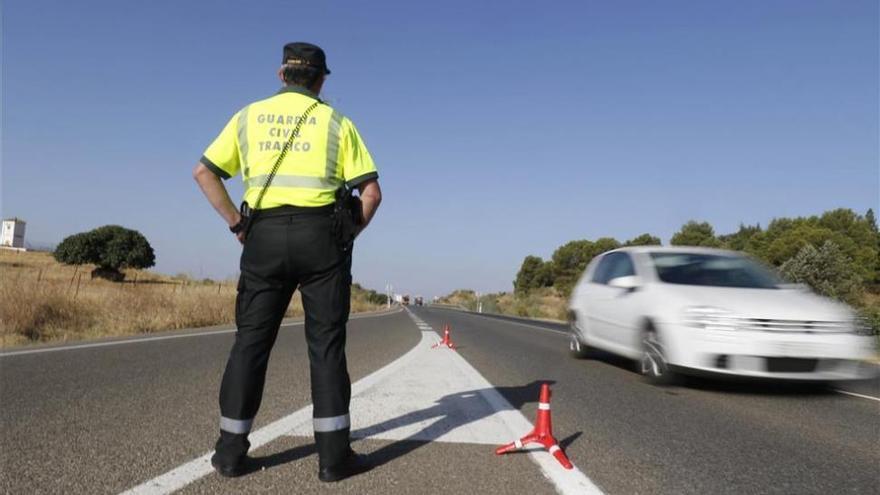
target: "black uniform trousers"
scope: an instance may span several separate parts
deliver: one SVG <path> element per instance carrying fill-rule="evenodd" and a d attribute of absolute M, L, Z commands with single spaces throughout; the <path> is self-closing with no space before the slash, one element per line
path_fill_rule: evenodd
<path fill-rule="evenodd" d="M 237 332 L 220 388 L 221 434 L 216 446 L 217 455 L 220 461 L 231 465 L 241 461 L 250 446 L 247 437 L 261 402 L 268 360 L 283 317 L 294 291 L 299 287 L 305 314 L 305 330 L 310 366 L 315 439 L 321 467 L 333 466 L 344 460 L 350 449 L 350 429 L 349 408 L 351 389 L 345 354 L 346 326 L 350 310 L 351 250 L 343 251 L 334 239 L 332 207 L 316 208 L 283 207 L 262 212 L 253 226 L 243 249 L 236 307 Z"/>

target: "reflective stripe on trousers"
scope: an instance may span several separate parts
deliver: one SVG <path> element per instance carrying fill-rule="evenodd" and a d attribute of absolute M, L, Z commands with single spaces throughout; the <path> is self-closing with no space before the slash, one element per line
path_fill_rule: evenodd
<path fill-rule="evenodd" d="M 350 428 L 350 414 L 339 415 L 339 416 L 320 418 L 314 418 L 313 422 L 314 432 L 329 432 L 341 430 L 348 428 Z"/>
<path fill-rule="evenodd" d="M 227 432 L 237 434 L 242 434 L 249 433 L 252 427 L 253 419 L 241 420 L 228 418 L 221 416 L 220 419 L 220 429 Z"/>

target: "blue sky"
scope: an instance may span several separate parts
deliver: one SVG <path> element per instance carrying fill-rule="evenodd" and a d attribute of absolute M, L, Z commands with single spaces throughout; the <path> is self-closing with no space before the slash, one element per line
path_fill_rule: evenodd
<path fill-rule="evenodd" d="M 878 5 L 876 1 L 759 1 L 389 2 L 177 2 L 5 0 L 2 7 L 2 215 L 26 218 L 30 243 L 53 244 L 73 233 L 113 222 L 142 231 L 156 248 L 158 271 L 225 278 L 237 274 L 239 248 L 197 189 L 189 174 L 204 149 L 238 107 L 277 91 L 276 71 L 284 42 L 302 40 L 324 46 L 332 72 L 323 95 L 357 124 L 378 165 L 385 199 L 378 217 L 356 246 L 354 279 L 380 290 L 388 281 L 403 291 L 431 296 L 464 286 L 485 291 L 508 290 L 524 255 L 549 256 L 556 247 L 572 239 L 613 236 L 623 240 L 647 231 L 665 239 L 689 219 L 709 220 L 721 234 L 735 230 L 740 222 L 766 224 L 772 217 L 815 214 L 831 208 L 878 209 L 880 185 L 878 107 Z M 237 202 L 242 190 L 238 177 L 228 182 Z"/>

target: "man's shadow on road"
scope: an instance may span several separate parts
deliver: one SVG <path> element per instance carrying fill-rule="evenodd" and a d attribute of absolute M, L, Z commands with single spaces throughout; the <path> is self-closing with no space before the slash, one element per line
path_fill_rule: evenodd
<path fill-rule="evenodd" d="M 373 468 L 377 468 L 433 442 L 449 431 L 490 416 L 497 412 L 486 397 L 496 393 L 501 395 L 511 407 L 505 406 L 505 410 L 519 410 L 528 403 L 537 403 L 542 383 L 554 384 L 554 381 L 542 380 L 532 382 L 522 386 L 500 387 L 474 390 L 443 396 L 431 407 L 413 412 L 353 431 L 351 435 L 354 442 L 371 438 L 396 429 L 427 421 L 434 420 L 428 425 L 404 439 L 393 441 L 366 455 Z M 311 443 L 267 456 L 253 458 L 258 468 L 268 468 L 292 462 L 316 453 L 315 445 Z M 559 441 L 563 449 L 573 442 L 583 433 L 577 432 Z M 527 431 L 512 433 L 516 435 L 526 435 Z M 515 440 L 511 438 L 505 441 Z"/>

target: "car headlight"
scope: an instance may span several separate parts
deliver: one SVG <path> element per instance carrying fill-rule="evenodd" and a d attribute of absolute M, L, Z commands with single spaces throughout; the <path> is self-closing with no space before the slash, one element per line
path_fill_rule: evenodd
<path fill-rule="evenodd" d="M 684 324 L 688 326 L 709 330 L 736 330 L 737 327 L 733 316 L 731 312 L 720 308 L 705 306 L 693 306 L 685 309 L 682 318 Z"/>

